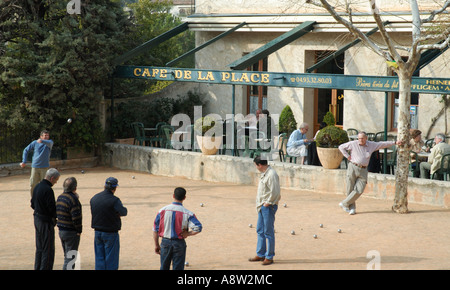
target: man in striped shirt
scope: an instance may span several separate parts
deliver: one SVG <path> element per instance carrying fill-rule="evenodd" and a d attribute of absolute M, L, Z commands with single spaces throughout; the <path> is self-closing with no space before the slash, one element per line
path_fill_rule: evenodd
<path fill-rule="evenodd" d="M 58 198 L 56 203 L 57 225 L 59 229 L 59 233 L 64 253 L 64 259 L 63 270 L 67 270 L 68 266 L 71 261 L 77 261 L 80 238 L 82 231 L 82 208 L 77 192 L 76 194 L 77 186 L 77 181 L 74 177 L 70 177 L 64 180 L 63 187 L 64 191 Z M 77 264 L 71 263 L 70 270 Z"/>
<path fill-rule="evenodd" d="M 186 251 L 186 244 L 185 240 L 188 236 L 192 236 L 200 233 L 202 229 L 202 225 L 196 217 L 194 213 L 184 208 L 182 204 L 186 197 L 186 190 L 181 187 L 177 187 L 174 191 L 172 204 L 166 206 L 160 209 L 154 222 L 153 231 L 153 236 L 155 244 L 155 253 L 160 255 L 161 266 L 160 270 L 169 270 L 171 262 L 173 270 L 184 270 Z M 160 246 L 159 242 L 159 237 L 163 238 Z M 188 231 L 190 227 L 192 231 Z"/>

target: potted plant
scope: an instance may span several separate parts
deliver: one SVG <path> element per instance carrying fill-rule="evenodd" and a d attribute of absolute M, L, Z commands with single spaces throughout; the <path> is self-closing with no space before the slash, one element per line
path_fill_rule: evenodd
<path fill-rule="evenodd" d="M 282 133 L 286 133 L 288 137 L 291 133 L 297 129 L 297 124 L 295 120 L 294 115 L 289 105 L 287 105 L 282 111 L 279 118 L 279 132 Z"/>
<path fill-rule="evenodd" d="M 216 130 L 214 130 L 214 127 L 219 125 L 215 119 L 208 115 L 207 116 L 197 119 L 194 124 L 194 128 L 196 135 L 197 142 L 203 154 L 208 155 L 215 155 L 220 147 L 222 143 L 222 135 L 218 136 Z"/>
<path fill-rule="evenodd" d="M 293 113 L 292 110 L 289 105 L 286 105 L 283 109 L 280 114 L 278 127 L 280 135 L 281 134 L 286 134 L 286 138 L 288 138 L 292 132 L 296 130 L 297 128 L 297 124 Z M 284 154 L 286 154 L 286 146 L 287 141 L 283 144 L 283 148 L 279 148 L 282 146 L 282 142 L 276 139 L 279 137 L 277 136 L 274 137 L 274 143 L 272 144 L 279 144 L 277 150 L 283 150 Z"/>
<path fill-rule="evenodd" d="M 349 141 L 348 136 L 346 131 L 336 126 L 335 125 L 335 118 L 331 112 L 327 112 L 323 120 L 327 125 L 326 127 L 320 130 L 315 139 L 317 147 L 317 152 L 319 159 L 321 163 L 324 168 L 333 169 L 339 168 L 341 162 L 343 158 L 342 153 L 338 150 L 338 146 Z"/>

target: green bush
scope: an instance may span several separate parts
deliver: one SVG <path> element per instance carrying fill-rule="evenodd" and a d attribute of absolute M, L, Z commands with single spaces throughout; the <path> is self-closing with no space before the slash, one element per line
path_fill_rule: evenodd
<path fill-rule="evenodd" d="M 316 143 L 317 147 L 332 148 L 336 148 L 340 145 L 349 141 L 347 132 L 340 128 L 335 126 L 335 119 L 331 112 L 327 112 L 323 120 L 328 126 L 320 130 L 316 137 Z"/>
<path fill-rule="evenodd" d="M 73 147 L 85 150 L 87 152 L 91 152 L 95 149 L 103 144 L 105 140 L 102 127 L 98 119 L 94 117 L 90 118 L 86 117 L 80 114 L 75 117 L 71 123 L 66 123 L 62 128 L 60 136 L 61 140 L 60 143 L 64 144 L 64 148 Z"/>
<path fill-rule="evenodd" d="M 330 112 L 327 112 L 324 117 L 323 120 L 323 122 L 327 124 L 327 126 L 333 125 L 334 127 L 335 123 L 335 119 L 334 115 Z"/>
<path fill-rule="evenodd" d="M 282 111 L 279 118 L 279 132 L 282 133 L 287 133 L 288 136 L 295 130 L 297 129 L 297 124 L 295 120 L 294 115 L 288 104 Z"/>
<path fill-rule="evenodd" d="M 206 132 L 214 127 L 216 122 L 215 119 L 209 116 L 205 116 L 196 120 L 194 124 L 194 130 L 199 134 L 201 134 L 201 136 L 204 136 Z"/>

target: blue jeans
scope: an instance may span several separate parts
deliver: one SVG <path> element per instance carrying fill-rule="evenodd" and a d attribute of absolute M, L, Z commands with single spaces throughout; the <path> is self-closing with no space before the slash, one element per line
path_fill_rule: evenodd
<path fill-rule="evenodd" d="M 256 252 L 258 257 L 264 257 L 267 259 L 272 260 L 275 254 L 275 239 L 274 230 L 275 214 L 277 210 L 278 206 L 276 205 L 272 205 L 267 207 L 262 206 L 258 214 L 257 229 L 256 227 L 257 237 L 257 247 Z"/>
<path fill-rule="evenodd" d="M 119 262 L 120 241 L 118 232 L 112 233 L 107 232 L 95 231 L 95 239 L 94 243 L 95 255 L 95 270 L 118 270 Z"/>
<path fill-rule="evenodd" d="M 185 259 L 186 253 L 186 243 L 184 239 L 169 239 L 163 238 L 161 242 L 161 246 L 160 257 L 161 265 L 160 270 L 169 270 L 172 261 L 172 270 L 184 270 Z"/>

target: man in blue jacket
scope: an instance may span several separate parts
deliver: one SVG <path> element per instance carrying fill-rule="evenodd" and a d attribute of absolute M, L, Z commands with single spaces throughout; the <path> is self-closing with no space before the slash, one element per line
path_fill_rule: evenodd
<path fill-rule="evenodd" d="M 23 169 L 26 165 L 27 155 L 32 151 L 33 153 L 31 168 L 30 187 L 30 193 L 32 197 L 34 187 L 42 180 L 45 178 L 45 175 L 50 166 L 50 156 L 53 142 L 50 138 L 48 130 L 43 130 L 40 134 L 40 138 L 31 142 L 23 151 L 22 163 L 19 164 Z"/>
<path fill-rule="evenodd" d="M 117 270 L 119 266 L 119 254 L 120 248 L 119 233 L 118 233 L 121 228 L 121 217 L 127 215 L 127 208 L 124 207 L 120 199 L 114 195 L 118 186 L 118 180 L 113 177 L 108 177 L 105 182 L 104 191 L 101 192 L 93 196 L 90 201 L 92 219 L 91 226 L 95 231 L 95 239 L 94 243 L 95 257 L 95 270 Z"/>

